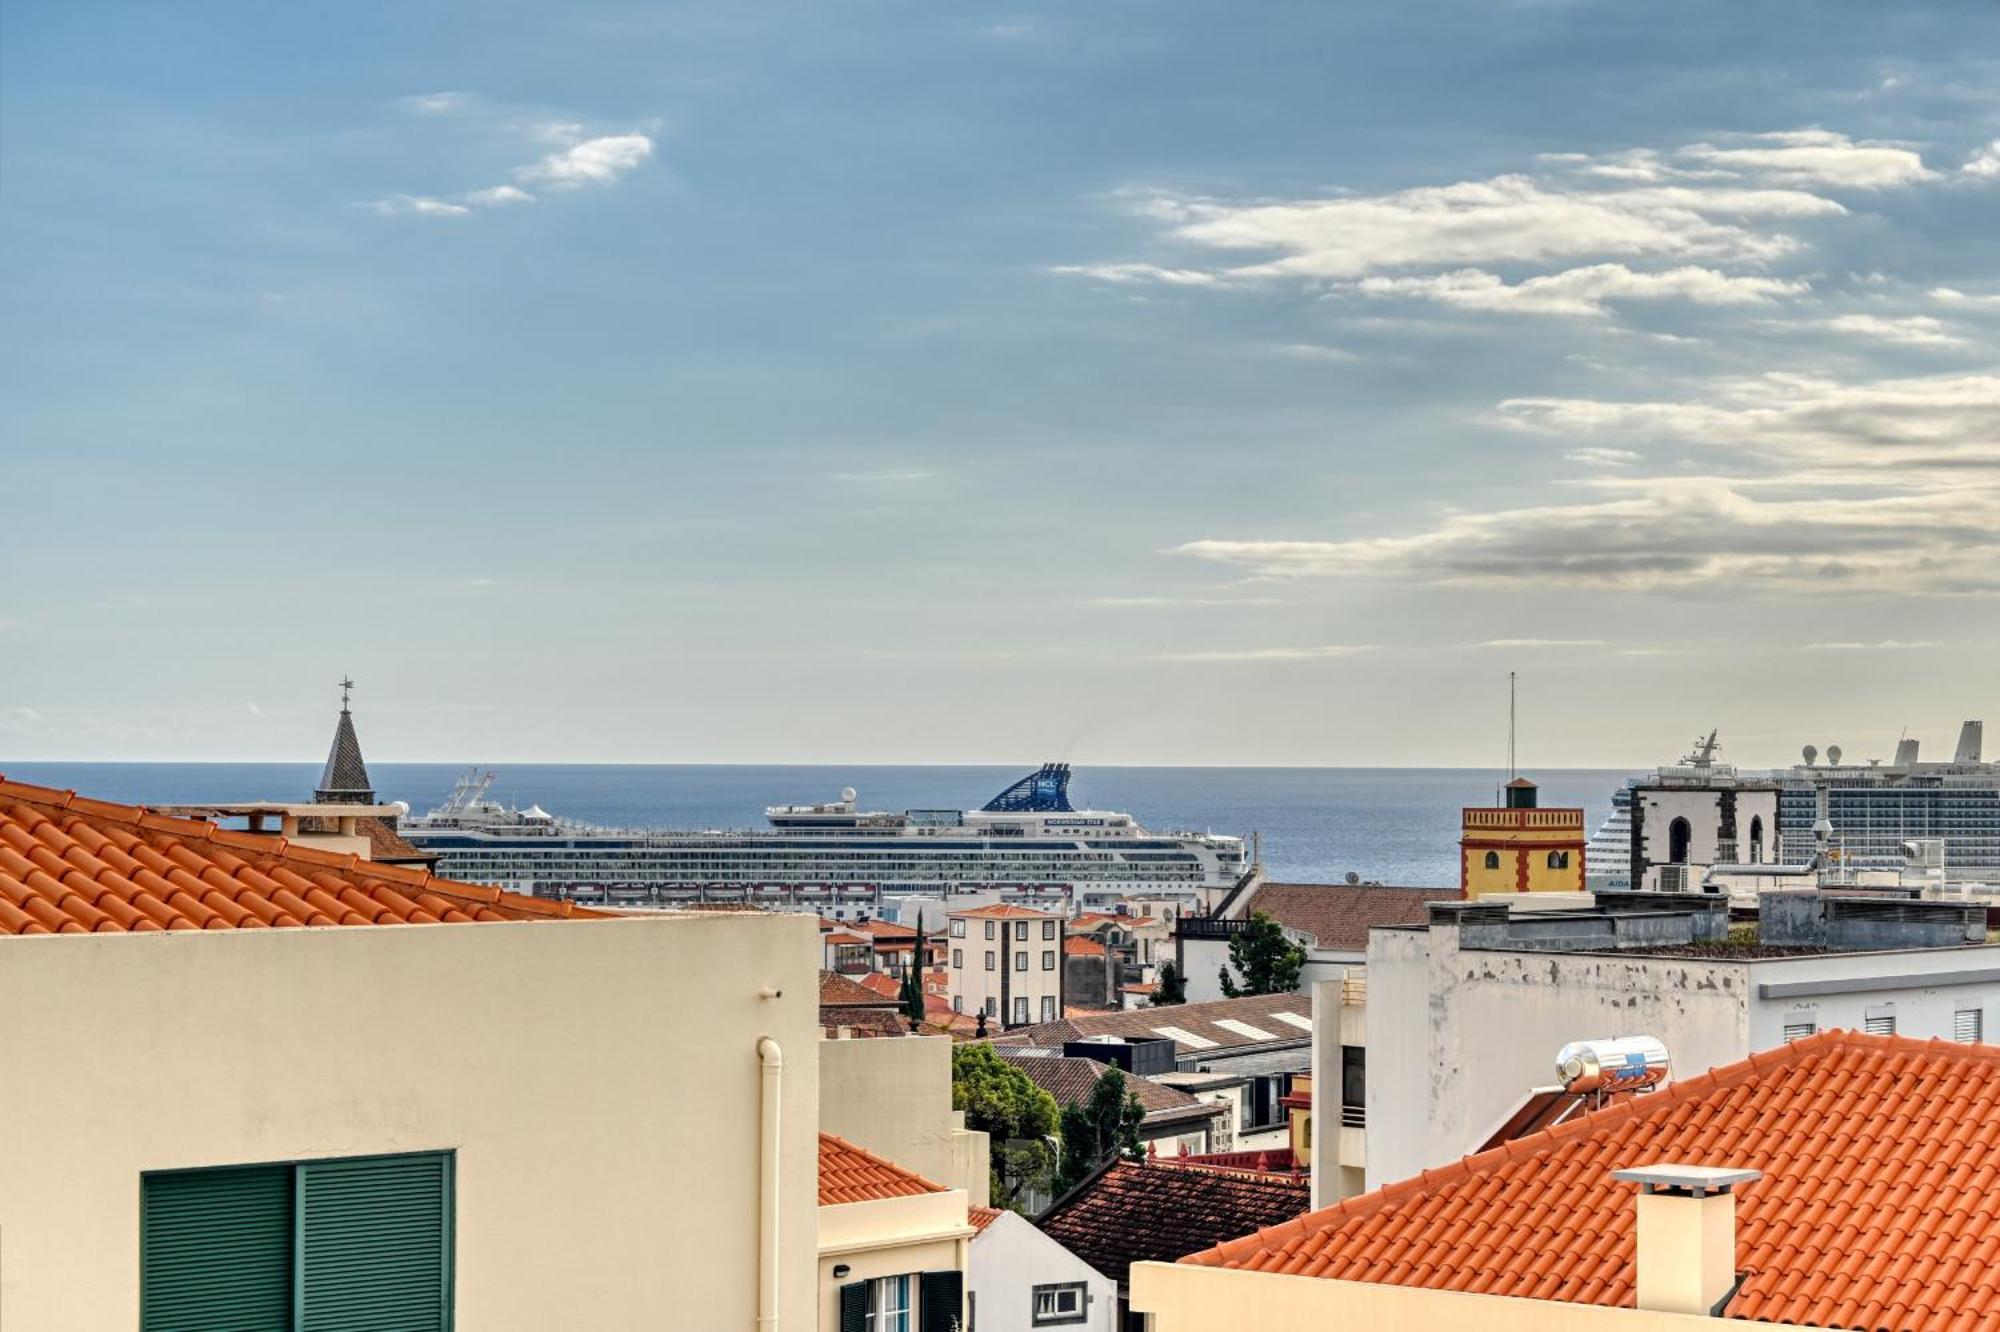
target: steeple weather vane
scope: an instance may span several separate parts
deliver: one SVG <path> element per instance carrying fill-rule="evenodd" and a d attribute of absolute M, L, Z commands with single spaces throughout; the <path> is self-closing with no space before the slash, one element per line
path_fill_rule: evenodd
<path fill-rule="evenodd" d="M 342 695 L 341 703 L 343 712 L 349 711 L 350 694 L 355 682 L 350 678 L 344 675 L 339 684 Z"/>

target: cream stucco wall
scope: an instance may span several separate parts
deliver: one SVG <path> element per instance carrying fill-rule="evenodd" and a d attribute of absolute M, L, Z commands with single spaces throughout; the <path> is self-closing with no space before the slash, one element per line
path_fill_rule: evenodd
<path fill-rule="evenodd" d="M 963 1113 L 951 1109 L 951 1040 L 945 1037 L 827 1039 L 820 1044 L 820 1127 L 937 1183 L 966 1191 L 973 1206 L 987 1206 L 990 1187 L 988 1135 L 963 1127 Z"/>
<path fill-rule="evenodd" d="M 718 914 L 628 920 L 12 938 L 0 941 L 0 1075 L 7 1092 L 0 1119 L 12 1148 L 0 1155 L 0 1326 L 11 1332 L 112 1332 L 137 1328 L 141 1171 L 435 1149 L 456 1150 L 456 1325 L 467 1332 L 615 1331 L 683 1326 L 694 1308 L 704 1329 L 753 1328 L 757 1287 L 759 1039 L 769 1035 L 783 1047 L 780 1298 L 784 1332 L 815 1327 L 817 936 L 811 916 Z"/>
<path fill-rule="evenodd" d="M 947 955 L 949 992 L 957 1011 L 971 1015 L 990 1008 L 995 1028 L 1020 1024 L 1012 1010 L 1016 1000 L 1027 1000 L 1026 1024 L 1052 1020 L 1062 1015 L 1062 916 L 1049 914 L 1034 918 L 1000 919 L 952 916 Z M 993 953 L 994 969 L 986 969 L 986 954 Z M 986 938 L 987 927 L 993 927 L 993 939 Z M 955 932 L 963 925 L 964 937 Z"/>
<path fill-rule="evenodd" d="M 962 1189 L 945 1192 L 819 1207 L 818 1212 L 818 1327 L 825 1332 L 839 1332 L 839 1289 L 846 1284 L 883 1277 L 950 1270 L 967 1271 L 969 1241 L 974 1232 L 967 1222 L 968 1198 Z M 912 1308 L 917 1298 L 917 1283 L 912 1283 Z M 835 1267 L 844 1267 L 848 1270 L 836 1277 Z"/>
<path fill-rule="evenodd" d="M 1172 1264 L 1142 1263 L 1131 1267 L 1131 1307 L 1152 1315 L 1151 1332 L 1269 1332 L 1273 1329 L 1396 1329 L 1401 1332 L 1656 1332 L 1714 1332 L 1716 1320 L 1704 1316 L 1491 1296 Z"/>

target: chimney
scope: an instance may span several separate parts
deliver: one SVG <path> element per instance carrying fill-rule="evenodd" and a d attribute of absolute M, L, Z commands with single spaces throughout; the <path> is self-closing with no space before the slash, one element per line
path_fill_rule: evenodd
<path fill-rule="evenodd" d="M 1637 1202 L 1636 1306 L 1643 1310 L 1701 1315 L 1714 1315 L 1736 1287 L 1734 1187 L 1761 1178 L 1759 1171 L 1676 1164 L 1658 1164 L 1614 1171 L 1613 1178 L 1642 1185 Z"/>

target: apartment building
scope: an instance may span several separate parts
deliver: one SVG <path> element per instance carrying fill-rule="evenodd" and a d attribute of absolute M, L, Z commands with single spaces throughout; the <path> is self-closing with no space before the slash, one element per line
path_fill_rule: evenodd
<path fill-rule="evenodd" d="M 984 1015 L 1004 1028 L 1056 1021 L 1064 1015 L 1063 959 L 1063 915 L 1004 903 L 952 911 L 947 916 L 949 959 L 949 992 L 954 1012 Z"/>

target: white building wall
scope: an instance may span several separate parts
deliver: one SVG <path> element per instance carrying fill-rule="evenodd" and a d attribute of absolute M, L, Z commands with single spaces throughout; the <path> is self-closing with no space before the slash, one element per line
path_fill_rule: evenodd
<path fill-rule="evenodd" d="M 1778 792 L 1774 789 L 1735 789 L 1735 846 L 1720 847 L 1722 789 L 1707 787 L 1684 788 L 1640 788 L 1634 791 L 1635 814 L 1644 809 L 1634 827 L 1643 858 L 1643 879 L 1633 886 L 1653 891 L 1661 887 L 1658 866 L 1671 863 L 1671 826 L 1676 817 L 1688 820 L 1690 835 L 1686 864 L 1701 869 L 1720 863 L 1752 863 L 1751 820 L 1762 819 L 1762 864 L 1779 860 L 1777 829 Z"/>
<path fill-rule="evenodd" d="M 1026 998 L 1028 1025 L 1062 1017 L 1062 918 L 1052 915 L 1029 919 L 954 918 L 948 931 L 948 989 L 957 1011 L 970 1016 L 990 1007 L 996 1027 L 1020 1025 L 1015 1013 L 1010 1010 L 1016 999 Z M 986 954 L 994 955 L 994 970 L 986 970 Z M 1025 969 L 1017 962 L 1020 954 L 1026 954 Z M 993 926 L 993 939 L 985 937 L 988 925 Z M 956 931 L 961 924 L 964 928 L 963 938 Z M 1027 938 L 1019 937 L 1025 925 Z M 1007 971 L 1003 989 L 1002 969 Z"/>
<path fill-rule="evenodd" d="M 1754 963 L 1751 973 L 1750 1049 L 1768 1049 L 1782 1043 L 1785 1023 L 1811 1021 L 1817 1031 L 1838 1028 L 1864 1030 L 1868 1017 L 1894 1017 L 1896 1034 L 1919 1039 L 1952 1039 L 1956 1013 L 1969 1010 L 1981 1013 L 1984 1043 L 2000 1043 L 2000 949 L 1973 947 L 1894 952 L 1875 952 L 1770 960 Z M 1831 992 L 1804 994 L 1786 992 L 1800 986 L 1832 987 Z"/>
<path fill-rule="evenodd" d="M 1005 1212 L 971 1242 L 968 1288 L 973 1296 L 973 1332 L 1035 1332 L 1033 1317 L 1033 1289 L 1036 1285 L 1081 1282 L 1086 1283 L 1088 1322 L 1062 1326 L 1082 1332 L 1115 1332 L 1117 1321 L 1117 1285 L 1016 1213 Z"/>
<path fill-rule="evenodd" d="M 0 940 L 0 1065 L 8 1091 L 3 1122 L 17 1149 L 0 1153 L 0 1327 L 23 1332 L 138 1327 L 140 1174 L 145 1171 L 451 1149 L 455 1151 L 455 1326 L 485 1332 L 666 1327 L 685 1316 L 696 1291 L 704 1326 L 750 1328 L 756 1319 L 761 1037 L 775 1038 L 785 1054 L 781 1106 L 781 1329 L 813 1332 L 816 1230 L 817 934 L 809 915 L 692 913 L 618 920 L 27 937 Z"/>

